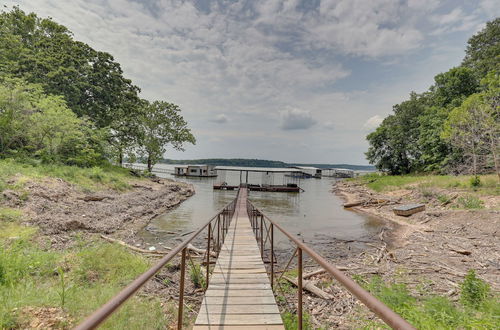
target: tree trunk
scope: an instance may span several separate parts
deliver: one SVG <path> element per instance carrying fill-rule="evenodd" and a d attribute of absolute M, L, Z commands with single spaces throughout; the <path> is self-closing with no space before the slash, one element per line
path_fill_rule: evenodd
<path fill-rule="evenodd" d="M 120 149 L 119 153 L 119 157 L 118 162 L 119 160 L 119 166 L 122 167 L 123 163 L 123 153 L 121 149 Z"/>
<path fill-rule="evenodd" d="M 152 171 L 152 166 L 153 168 L 151 157 L 152 156 L 148 155 L 147 165 L 148 171 L 149 172 L 151 173 Z"/>

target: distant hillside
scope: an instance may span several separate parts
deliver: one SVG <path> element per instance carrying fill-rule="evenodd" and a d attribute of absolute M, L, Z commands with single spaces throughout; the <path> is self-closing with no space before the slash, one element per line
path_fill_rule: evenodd
<path fill-rule="evenodd" d="M 181 164 L 185 165 L 194 164 L 205 164 L 219 166 L 230 166 L 253 167 L 268 167 L 275 168 L 280 167 L 280 168 L 292 166 L 309 166 L 321 168 L 342 168 L 365 171 L 371 171 L 375 170 L 375 166 L 365 165 L 337 164 L 314 164 L 292 163 L 286 163 L 281 161 L 277 161 L 256 159 L 226 159 L 215 158 L 211 159 L 178 160 L 166 159 L 161 160 L 160 163 L 167 164 Z"/>

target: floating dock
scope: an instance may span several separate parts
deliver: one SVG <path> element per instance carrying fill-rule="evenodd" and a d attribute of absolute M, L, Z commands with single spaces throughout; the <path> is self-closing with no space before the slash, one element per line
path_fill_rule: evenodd
<path fill-rule="evenodd" d="M 296 186 L 271 185 L 273 186 L 253 185 L 248 185 L 246 186 L 249 191 L 254 191 L 277 192 L 300 192 L 304 190 L 301 188 L 295 185 Z M 215 184 L 213 187 L 214 190 L 237 190 L 240 186 L 229 185 L 221 184 Z"/>

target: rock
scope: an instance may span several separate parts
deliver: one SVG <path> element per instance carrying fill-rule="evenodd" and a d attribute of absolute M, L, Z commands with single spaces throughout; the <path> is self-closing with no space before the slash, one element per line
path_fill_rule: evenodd
<path fill-rule="evenodd" d="M 151 246 L 147 249 L 150 251 L 154 251 L 157 249 L 153 246 Z"/>

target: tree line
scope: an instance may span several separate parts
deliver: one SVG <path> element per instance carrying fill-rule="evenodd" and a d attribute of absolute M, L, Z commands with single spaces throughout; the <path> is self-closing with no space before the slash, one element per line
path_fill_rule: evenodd
<path fill-rule="evenodd" d="M 85 43 L 75 40 L 70 30 L 49 18 L 40 18 L 34 13 L 26 13 L 17 6 L 8 11 L 1 11 L 0 16 L 0 158 L 11 157 L 36 159 L 42 162 L 57 162 L 70 165 L 85 166 L 96 166 L 112 161 L 122 164 L 124 157 L 142 157 L 146 160 L 150 169 L 163 155 L 167 146 L 182 150 L 185 143 L 196 143 L 195 139 L 181 114 L 181 110 L 177 105 L 164 101 L 150 101 L 140 98 L 140 89 L 124 76 L 120 64 L 116 62 L 111 54 L 95 50 Z"/>
<path fill-rule="evenodd" d="M 470 38 L 461 65 L 435 76 L 434 83 L 426 92 L 419 94 L 412 92 L 409 99 L 393 106 L 393 114 L 387 116 L 376 130 L 368 135 L 369 148 L 366 154 L 368 160 L 380 170 L 392 174 L 404 174 L 418 172 L 450 173 L 459 174 L 466 173 L 475 174 L 494 171 L 500 176 L 500 75 L 500 17 L 487 23 L 485 28 Z"/>

